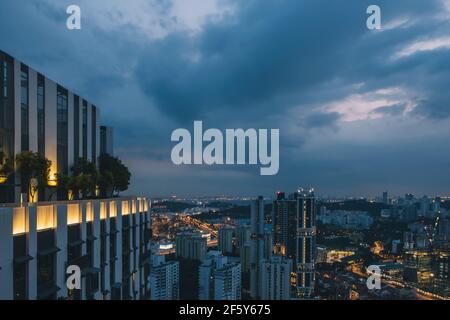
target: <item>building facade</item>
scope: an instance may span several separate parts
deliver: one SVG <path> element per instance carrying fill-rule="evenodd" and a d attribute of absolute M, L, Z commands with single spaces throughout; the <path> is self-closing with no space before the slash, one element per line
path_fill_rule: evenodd
<path fill-rule="evenodd" d="M 234 230 L 235 229 L 230 226 L 224 225 L 226 226 L 221 227 L 218 232 L 218 249 L 224 254 L 232 254 L 233 252 L 233 238 Z"/>
<path fill-rule="evenodd" d="M 293 281 L 294 291 L 294 295 L 299 298 L 307 298 L 312 297 L 314 291 L 315 279 L 316 234 L 316 206 L 314 193 L 314 189 L 306 189 L 300 188 L 286 199 L 284 192 L 277 193 L 277 197 L 273 204 L 273 213 L 272 217 L 274 233 L 274 249 L 275 253 L 279 254 L 293 261 L 293 271 L 295 274 L 295 280 Z"/>
<path fill-rule="evenodd" d="M 37 152 L 44 156 L 52 162 L 50 173 L 50 185 L 55 183 L 57 174 L 70 174 L 71 168 L 79 157 L 96 163 L 101 152 L 112 152 L 112 129 L 105 127 L 105 133 L 100 140 L 100 111 L 96 106 L 59 84 L 55 82 L 4 52 L 0 51 L 0 153 L 3 158 L 14 159 L 15 155 L 25 151 Z M 0 203 L 8 203 L 19 202 L 20 194 L 24 189 L 20 185 L 20 177 L 11 174 L 8 180 L 0 184 Z"/>
<path fill-rule="evenodd" d="M 260 299 L 261 290 L 260 271 L 261 263 L 267 256 L 268 250 L 264 240 L 267 239 L 265 231 L 265 223 L 264 200 L 262 196 L 260 196 L 256 199 L 251 201 L 251 236 L 250 243 L 251 247 L 250 254 L 250 294 L 253 299 Z"/>
<path fill-rule="evenodd" d="M 179 273 L 179 261 L 165 261 L 165 255 L 156 255 L 152 257 L 153 261 L 150 276 L 151 300 L 179 300 L 179 282 L 180 278 Z"/>
<path fill-rule="evenodd" d="M 239 262 L 235 261 L 230 261 L 233 259 L 224 255 L 219 251 L 209 251 L 206 260 L 199 266 L 199 300 L 241 300 L 241 266 Z"/>
<path fill-rule="evenodd" d="M 0 206 L 0 300 L 23 300 L 80 299 L 111 300 L 126 299 L 147 299 L 150 295 L 149 277 L 150 271 L 150 256 L 151 224 L 149 203 L 147 199 L 131 197 L 114 199 L 56 202 L 42 202 L 37 204 Z M 70 288 L 67 284 L 70 274 L 66 272 L 70 266 L 77 266 L 81 271 L 81 286 L 80 290 Z"/>
<path fill-rule="evenodd" d="M 290 281 L 292 269 L 292 260 L 279 256 L 273 256 L 269 259 L 263 260 L 261 267 L 261 299 L 266 300 L 289 300 L 291 297 L 291 285 Z"/>

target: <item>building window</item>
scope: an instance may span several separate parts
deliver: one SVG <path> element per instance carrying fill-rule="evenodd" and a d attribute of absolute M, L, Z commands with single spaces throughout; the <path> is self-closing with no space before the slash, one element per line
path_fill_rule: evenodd
<path fill-rule="evenodd" d="M 57 93 L 57 165 L 58 173 L 66 175 L 68 174 L 68 91 L 62 87 L 58 86 Z"/>
<path fill-rule="evenodd" d="M 79 157 L 79 128 L 80 124 L 79 120 L 80 116 L 79 96 L 75 95 L 74 98 L 74 158 L 76 161 Z"/>
<path fill-rule="evenodd" d="M 83 100 L 82 113 L 82 125 L 83 145 L 83 155 L 82 155 L 84 159 L 87 159 L 87 142 L 88 140 L 87 127 L 88 122 L 87 117 L 88 119 L 87 113 L 88 115 L 87 110 L 88 108 L 87 101 Z"/>
<path fill-rule="evenodd" d="M 37 88 L 37 123 L 38 145 L 38 153 L 45 156 L 45 77 L 38 73 Z"/>
<path fill-rule="evenodd" d="M 29 78 L 28 67 L 22 64 L 21 67 L 21 151 L 29 151 Z"/>
<path fill-rule="evenodd" d="M 14 300 L 26 300 L 28 297 L 28 260 L 26 259 L 27 253 L 27 236 L 28 235 L 24 234 L 14 236 L 13 241 L 14 260 L 13 269 L 13 280 Z"/>
<path fill-rule="evenodd" d="M 96 163 L 97 154 L 96 153 L 97 142 L 96 141 L 97 136 L 96 132 L 97 126 L 97 114 L 96 110 L 97 110 L 95 106 L 92 106 L 92 128 L 91 132 L 92 144 L 92 162 L 95 163 Z"/>
<path fill-rule="evenodd" d="M 38 251 L 37 264 L 37 287 L 38 299 L 45 300 L 56 299 L 58 288 L 56 285 L 56 254 L 58 250 L 56 247 L 55 231 L 51 229 L 51 230 L 40 231 L 37 235 L 37 247 Z"/>

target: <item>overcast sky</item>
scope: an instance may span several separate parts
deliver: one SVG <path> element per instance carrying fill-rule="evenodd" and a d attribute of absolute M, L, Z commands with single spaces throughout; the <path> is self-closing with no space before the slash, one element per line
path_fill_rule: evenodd
<path fill-rule="evenodd" d="M 129 193 L 154 196 L 177 195 L 270 195 L 279 190 L 293 191 L 297 186 L 314 186 L 320 195 L 377 195 L 386 190 L 393 194 L 450 194 L 450 0 L 398 0 L 394 1 L 336 0 L 72 0 L 1 0 L 0 5 L 0 48 L 96 104 L 101 110 L 102 123 L 115 127 L 115 153 L 131 168 L 133 179 Z M 218 166 L 174 166 L 170 160 L 171 132 L 178 127 L 192 129 L 194 120 L 202 120 L 205 128 L 280 128 L 280 170 L 278 176 L 260 177 L 258 167 Z M 66 7 L 76 3 L 82 8 L 82 30 L 70 31 L 66 29 Z M 382 14 L 382 31 L 373 31 L 366 28 L 366 9 L 371 4 L 379 4 Z"/>

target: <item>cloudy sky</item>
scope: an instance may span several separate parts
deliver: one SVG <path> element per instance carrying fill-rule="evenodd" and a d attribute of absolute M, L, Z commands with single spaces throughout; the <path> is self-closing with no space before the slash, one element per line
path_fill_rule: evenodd
<path fill-rule="evenodd" d="M 299 185 L 314 186 L 321 195 L 376 195 L 387 189 L 391 194 L 450 194 L 450 0 L 140 0 L 1 0 L 0 5 L 0 48 L 83 96 L 101 108 L 102 123 L 115 126 L 115 151 L 134 173 L 130 193 L 154 196 L 177 195 L 271 195 L 277 190 L 292 191 Z M 258 167 L 221 166 L 174 166 L 170 159 L 170 133 L 177 128 L 192 128 L 194 120 L 202 120 L 204 127 L 227 128 L 280 128 L 280 170 L 278 176 L 260 177 Z M 70 31 L 66 29 L 66 7 L 71 4 L 80 5 L 82 12 L 82 30 Z M 379 4 L 382 15 L 382 30 L 368 30 L 366 8 L 372 4 Z"/>

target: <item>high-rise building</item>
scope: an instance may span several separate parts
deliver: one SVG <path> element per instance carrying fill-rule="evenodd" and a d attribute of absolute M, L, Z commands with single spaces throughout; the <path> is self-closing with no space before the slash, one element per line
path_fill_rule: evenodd
<path fill-rule="evenodd" d="M 251 232 L 251 228 L 250 225 L 245 224 L 243 225 L 239 225 L 236 229 L 236 246 L 239 248 L 243 246 L 246 243 L 250 241 Z"/>
<path fill-rule="evenodd" d="M 206 256 L 207 248 L 207 240 L 200 232 L 192 230 L 185 230 L 177 234 L 176 239 L 176 256 L 180 263 L 180 299 L 185 300 L 192 300 L 198 298 L 199 283 L 198 278 L 199 273 L 198 272 L 199 265 L 203 262 Z"/>
<path fill-rule="evenodd" d="M 177 234 L 176 239 L 176 256 L 188 260 L 203 261 L 206 255 L 207 249 L 207 239 L 199 232 L 194 231 L 190 230 L 186 230 L 181 232 Z"/>
<path fill-rule="evenodd" d="M 297 250 L 297 270 L 297 297 L 302 298 L 308 298 L 312 296 L 314 292 L 315 280 L 315 266 L 316 244 L 316 204 L 314 192 L 314 189 L 305 189 L 299 188 L 295 195 L 297 202 L 298 213 L 297 222 L 298 245 Z"/>
<path fill-rule="evenodd" d="M 261 299 L 266 300 L 289 300 L 291 297 L 291 283 L 290 283 L 292 268 L 292 260 L 279 256 L 275 255 L 268 259 L 263 260 L 261 264 Z"/>
<path fill-rule="evenodd" d="M 165 255 L 156 255 L 152 257 L 152 268 L 150 274 L 150 278 L 151 300 L 179 300 L 179 261 L 165 261 Z"/>
<path fill-rule="evenodd" d="M 230 226 L 226 225 L 222 227 L 221 227 L 218 232 L 218 249 L 224 254 L 232 254 L 233 252 L 233 238 L 234 230 L 235 229 Z"/>
<path fill-rule="evenodd" d="M 264 223 L 265 219 L 264 212 L 264 200 L 262 196 L 260 196 L 255 200 L 251 200 L 251 237 L 250 244 L 251 242 L 250 261 L 250 294 L 252 298 L 256 299 L 260 298 L 260 274 L 259 270 L 261 262 L 264 258 Z"/>
<path fill-rule="evenodd" d="M 204 261 L 199 268 L 199 300 L 241 300 L 241 266 L 239 262 L 231 261 L 233 259 L 225 256 L 219 251 L 210 251 Z"/>
<path fill-rule="evenodd" d="M 113 299 L 147 299 L 150 295 L 149 285 L 151 224 L 148 199 L 131 197 L 111 199 L 36 203 L 32 205 L 0 205 L 0 300 L 10 300 L 93 299 L 98 300 Z M 66 283 L 68 277 L 67 270 L 69 266 L 78 266 L 82 276 L 81 290 L 69 289 Z"/>
<path fill-rule="evenodd" d="M 280 254 L 285 257 L 293 260 L 293 271 L 296 275 L 295 288 L 297 298 L 307 298 L 313 295 L 315 279 L 316 229 L 316 208 L 314 190 L 310 189 L 307 190 L 300 188 L 286 200 L 284 193 L 278 192 L 277 197 L 273 204 L 273 217 L 272 217 L 274 232 L 274 252 Z"/>
<path fill-rule="evenodd" d="M 59 84 L 47 78 L 38 72 L 0 50 L 0 162 L 5 159 L 12 159 L 23 151 L 30 151 L 39 153 L 51 161 L 48 188 L 40 190 L 38 194 L 39 200 L 48 200 L 49 196 L 58 194 L 49 189 L 55 186 L 57 174 L 71 175 L 70 170 L 78 158 L 83 158 L 92 162 L 96 163 L 102 149 L 113 154 L 112 135 L 112 129 L 108 130 L 105 139 L 100 139 L 100 111 L 96 106 Z M 26 186 L 21 186 L 21 180 L 18 174 L 12 174 L 7 179 L 0 177 L 0 203 L 19 203 L 21 193 L 26 191 Z"/>

